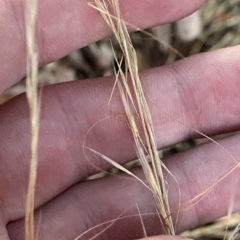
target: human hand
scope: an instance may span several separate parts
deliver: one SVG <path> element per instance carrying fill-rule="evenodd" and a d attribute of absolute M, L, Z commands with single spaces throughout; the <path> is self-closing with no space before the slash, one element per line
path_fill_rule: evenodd
<path fill-rule="evenodd" d="M 85 178 L 98 172 L 85 158 L 82 147 L 85 135 L 91 126 L 103 118 L 109 118 L 95 126 L 88 136 L 86 144 L 121 164 L 137 158 L 128 129 L 123 122 L 111 116 L 107 104 L 113 85 L 113 78 L 105 78 L 100 80 L 73 82 L 47 87 L 43 90 L 39 150 L 39 162 L 36 195 L 36 227 L 39 223 L 39 239 L 72 239 L 98 224 L 107 223 L 84 235 L 81 239 L 89 239 L 103 230 L 119 216 L 130 216 L 117 221 L 109 228 L 97 237 L 97 239 L 135 239 L 143 236 L 137 204 L 141 212 L 148 236 L 160 234 L 160 223 L 156 212 L 151 194 L 139 183 L 124 176 L 112 176 L 92 181 L 80 182 Z M 206 134 L 213 135 L 231 131 L 239 130 L 240 103 L 239 88 L 240 84 L 239 75 L 239 46 L 199 55 L 178 62 L 172 65 L 145 71 L 141 76 L 146 93 L 156 105 L 151 106 L 158 145 L 161 148 L 177 143 L 197 135 L 189 128 L 193 127 Z M 0 239 L 24 240 L 24 212 L 29 170 L 30 148 L 30 138 L 29 115 L 26 97 L 22 95 L 0 106 L 0 165 L 0 201 L 1 205 L 0 220 Z M 75 1 L 41 0 L 39 4 L 39 13 L 37 31 L 40 61 L 42 65 L 53 61 L 76 49 L 107 36 L 110 32 L 99 14 L 88 5 L 86 0 Z M 170 157 L 164 161 L 177 180 L 181 191 L 181 204 L 186 203 L 213 184 L 226 172 L 237 164 L 216 144 L 210 143 Z M 26 64 L 24 22 L 24 1 L 1 1 L 0 16 L 0 36 L 1 40 L 0 51 L 0 93 L 11 86 L 25 75 Z M 234 211 L 240 210 L 240 194 L 237 190 L 240 182 L 238 169 L 217 185 L 198 203 L 190 207 L 181 209 L 178 224 L 178 232 L 188 229 L 215 219 L 227 213 L 231 201 L 226 196 L 234 196 Z M 178 0 L 155 0 L 149 1 L 121 0 L 123 17 L 126 21 L 143 28 L 175 20 L 197 9 L 202 0 L 182 0 L 180 5 Z M 178 209 L 178 187 L 173 179 L 166 174 L 166 180 L 169 185 L 169 196 L 172 209 Z M 238 159 L 240 155 L 239 141 L 240 135 L 221 140 L 222 145 L 228 149 Z M 105 170 L 112 166 L 88 151 L 87 156 L 94 165 Z M 123 110 L 117 93 L 112 101 L 111 111 L 121 115 Z M 188 128 L 166 115 L 162 110 L 184 123 Z M 140 168 L 133 171 L 137 176 L 144 177 Z"/>

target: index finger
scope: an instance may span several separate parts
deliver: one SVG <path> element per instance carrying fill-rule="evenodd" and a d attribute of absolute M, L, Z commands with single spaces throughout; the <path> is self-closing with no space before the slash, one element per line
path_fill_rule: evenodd
<path fill-rule="evenodd" d="M 63 56 L 76 49 L 80 48 L 112 34 L 98 11 L 89 6 L 89 0 L 43 0 L 39 1 L 37 23 L 36 31 L 38 44 L 40 64 L 45 64 L 55 60 Z M 24 22 L 25 5 L 23 0 L 11 1 L 0 0 L 0 37 L 1 41 L 0 50 L 0 66 L 5 66 L 0 68 L 0 93 L 26 75 L 26 61 L 25 20 Z M 144 28 L 173 21 L 185 16 L 197 9 L 204 0 L 183 0 L 179 2 L 179 0 L 152 0 L 148 1 L 130 0 L 120 0 L 122 18 L 137 27 Z"/>

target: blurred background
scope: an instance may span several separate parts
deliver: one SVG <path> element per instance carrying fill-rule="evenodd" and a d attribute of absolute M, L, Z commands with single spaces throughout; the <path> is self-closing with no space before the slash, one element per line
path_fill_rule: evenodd
<path fill-rule="evenodd" d="M 148 68 L 169 64 L 182 58 L 202 52 L 206 52 L 216 49 L 223 48 L 240 44 L 240 0 L 207 0 L 201 9 L 190 16 L 180 21 L 146 30 L 148 35 L 141 32 L 131 33 L 131 37 L 135 48 L 137 52 L 139 69 L 142 70 Z M 44 86 L 57 83 L 71 81 L 75 79 L 81 80 L 111 75 L 114 74 L 114 58 L 109 38 L 90 45 L 82 49 L 76 51 L 56 62 L 52 63 L 39 69 L 39 86 Z M 236 227 L 240 222 L 240 214 L 236 214 L 223 218 L 196 229 L 183 233 L 183 236 L 198 239 L 228 239 Z M 207 140 L 190 140 L 172 147 L 165 149 L 160 152 L 161 157 L 165 157 L 180 151 L 182 151 L 206 141 Z M 2 95 L 0 95 L 0 104 L 19 94 L 25 92 L 25 79 L 22 79 L 19 83 L 9 89 Z M 111 41 L 116 52 L 117 58 L 121 59 L 121 52 L 115 39 L 112 36 Z M 125 165 L 130 168 L 138 164 L 138 161 Z M 115 169 L 112 169 L 111 173 L 119 172 Z M 239 235 L 233 239 L 240 239 Z"/>

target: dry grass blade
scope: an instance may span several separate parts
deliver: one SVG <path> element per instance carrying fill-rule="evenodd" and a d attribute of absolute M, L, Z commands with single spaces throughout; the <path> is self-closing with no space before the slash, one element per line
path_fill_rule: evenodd
<path fill-rule="evenodd" d="M 165 41 L 163 41 L 153 34 L 147 31 L 137 27 L 134 25 L 120 19 L 122 21 L 128 26 L 131 27 L 137 31 L 139 31 L 151 39 L 156 41 L 161 45 L 164 47 L 167 47 L 171 52 L 172 53 L 181 58 L 184 58 L 184 55 L 179 51 L 175 48 L 173 47 Z M 89 5 L 97 10 L 103 14 L 106 14 L 106 11 L 97 7 L 90 3 L 89 4 Z M 107 11 L 107 15 L 113 19 L 118 20 L 116 16 L 113 15 L 108 12 Z"/>
<path fill-rule="evenodd" d="M 218 220 L 211 225 L 211 227 L 208 225 L 203 226 L 196 229 L 190 230 L 185 232 L 181 234 L 182 237 L 194 239 L 218 239 L 235 240 L 240 239 L 239 236 L 239 226 L 239 221 L 240 217 L 239 213 L 237 213 L 230 216 L 224 217 Z M 238 226 L 236 229 L 237 224 Z M 226 227 L 227 224 L 227 229 Z"/>
<path fill-rule="evenodd" d="M 38 0 L 27 0 L 26 23 L 26 29 L 27 51 L 27 57 L 28 55 L 27 63 L 28 69 L 27 86 L 27 97 L 30 109 L 31 129 L 32 138 L 31 145 L 31 159 L 29 181 L 26 204 L 25 232 L 25 236 L 26 240 L 32 240 L 35 238 L 34 229 L 34 208 L 35 190 L 37 170 L 37 157 L 39 129 L 39 114 L 38 91 L 38 83 L 37 79 L 38 71 L 38 61 L 37 48 L 35 38 L 35 27 L 37 12 Z"/>
<path fill-rule="evenodd" d="M 121 48 L 123 56 L 125 61 L 126 73 L 119 69 L 121 78 L 117 81 L 118 89 L 119 89 L 122 101 L 128 121 L 135 143 L 138 155 L 143 168 L 144 173 L 155 198 L 157 209 L 161 218 L 162 226 L 166 234 L 175 234 L 173 222 L 171 216 L 168 200 L 167 190 L 163 176 L 163 172 L 161 160 L 159 158 L 150 111 L 142 87 L 138 72 L 137 59 L 136 53 L 131 41 L 125 22 L 121 18 L 120 10 L 118 0 L 108 0 L 107 3 L 103 0 L 95 0 L 96 5 L 106 22 L 112 30 Z M 131 109 L 136 109 L 138 118 L 135 117 L 135 112 Z M 132 101 L 133 98 L 136 103 L 136 108 Z M 130 78 L 127 77 L 127 72 L 129 72 Z M 150 164 L 148 160 L 146 156 L 149 156 Z M 132 91 L 128 91 L 131 87 Z"/>
<path fill-rule="evenodd" d="M 98 155 L 106 161 L 108 162 L 118 169 L 133 177 L 139 181 L 147 188 L 151 191 L 151 189 L 143 182 L 145 181 L 143 181 L 131 172 L 119 164 L 115 162 L 109 158 L 102 154 L 90 148 L 87 148 L 91 151 L 97 155 Z"/>
<path fill-rule="evenodd" d="M 141 223 L 143 231 L 143 234 L 144 238 L 147 238 L 147 231 L 145 226 L 144 223 L 140 210 L 138 204 L 136 204 L 138 211 Z"/>
<path fill-rule="evenodd" d="M 235 240 L 236 238 L 240 233 L 240 223 L 235 229 L 229 238 L 229 240 Z"/>

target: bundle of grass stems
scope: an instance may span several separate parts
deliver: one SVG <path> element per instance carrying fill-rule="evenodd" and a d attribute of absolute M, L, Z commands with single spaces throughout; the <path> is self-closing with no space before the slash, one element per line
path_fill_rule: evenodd
<path fill-rule="evenodd" d="M 162 226 L 166 234 L 175 234 L 174 226 L 171 216 L 166 185 L 164 180 L 163 173 L 164 164 L 160 159 L 158 153 L 157 145 L 155 137 L 151 115 L 141 83 L 139 75 L 136 52 L 132 44 L 127 28 L 126 23 L 122 20 L 118 0 L 110 0 L 107 5 L 105 1 L 95 0 L 96 5 L 96 9 L 100 11 L 104 19 L 113 32 L 119 44 L 123 54 L 122 61 L 118 63 L 118 69 L 116 81 L 129 126 L 131 130 L 136 148 L 137 153 L 150 189 L 152 192 L 155 199 L 159 216 L 162 222 Z M 123 72 L 121 66 L 123 61 L 125 64 L 125 72 Z M 111 161 L 116 167 L 120 167 L 115 163 Z M 140 126 L 136 123 L 140 120 Z M 112 12 L 109 11 L 110 8 Z"/>
<path fill-rule="evenodd" d="M 146 180 L 142 180 L 117 163 L 93 149 L 89 149 L 110 163 L 115 167 L 137 179 L 145 186 L 147 190 L 152 192 L 155 202 L 157 213 L 159 216 L 161 227 L 166 235 L 176 235 L 175 231 L 176 227 L 171 216 L 171 212 L 169 204 L 167 184 L 164 179 L 164 171 L 170 173 L 160 158 L 155 137 L 152 118 L 146 98 L 140 80 L 136 52 L 132 44 L 127 27 L 128 24 L 122 19 L 118 0 L 95 0 L 95 4 L 90 4 L 95 10 L 100 12 L 107 25 L 110 27 L 122 51 L 122 57 L 120 61 L 115 57 L 117 63 L 116 74 L 116 81 L 114 87 L 118 89 L 125 112 L 126 118 L 134 140 L 136 151 L 144 173 Z M 31 161 L 28 192 L 26 203 L 26 211 L 25 226 L 26 240 L 33 240 L 36 236 L 34 222 L 34 202 L 37 172 L 38 153 L 37 150 L 38 146 L 40 110 L 40 102 L 38 90 L 38 82 L 37 78 L 38 70 L 38 63 L 37 48 L 35 36 L 35 27 L 36 21 L 38 0 L 27 0 L 26 23 L 26 27 L 28 59 L 27 96 L 30 109 L 32 139 L 31 150 Z M 237 232 L 228 239 L 233 240 Z M 125 70 L 123 72 L 122 64 Z"/>

